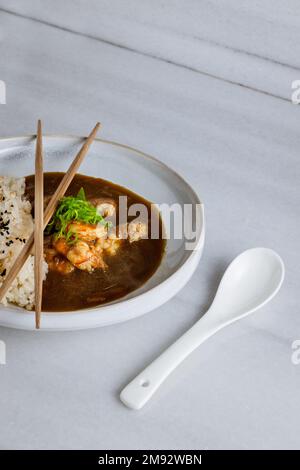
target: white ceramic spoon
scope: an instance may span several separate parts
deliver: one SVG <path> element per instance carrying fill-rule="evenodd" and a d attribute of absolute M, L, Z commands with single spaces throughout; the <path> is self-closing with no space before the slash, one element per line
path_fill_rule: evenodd
<path fill-rule="evenodd" d="M 141 409 L 172 371 L 192 352 L 207 339 L 222 328 L 253 312 L 268 302 L 278 291 L 284 279 L 284 265 L 279 255 L 270 249 L 262 248 L 254 248 L 244 252 L 234 259 L 227 269 L 222 279 L 211 307 L 201 319 L 180 338 L 164 352 L 131 382 L 122 391 L 120 397 L 123 403 L 130 408 Z"/>

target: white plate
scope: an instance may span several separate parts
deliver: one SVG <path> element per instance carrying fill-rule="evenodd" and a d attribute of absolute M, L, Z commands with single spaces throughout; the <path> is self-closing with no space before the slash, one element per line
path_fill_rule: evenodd
<path fill-rule="evenodd" d="M 177 293 L 187 282 L 196 268 L 201 257 L 204 241 L 204 214 L 202 203 L 200 209 L 200 224 L 197 249 L 191 251 L 185 250 L 185 240 L 171 239 L 167 241 L 166 253 L 160 266 L 154 275 L 140 288 L 119 300 L 102 306 L 67 313 L 43 313 L 41 323 L 41 330 L 71 330 L 104 326 L 128 320 L 146 313 L 160 306 Z M 200 204 L 199 198 L 188 184 L 176 173 L 158 160 L 135 149 L 113 142 L 97 139 L 93 144 L 81 167 L 79 172 L 86 175 L 103 178 L 123 186 L 155 203 L 180 204 Z M 5 139 L 0 139 L 0 174 L 22 176 L 34 173 L 34 156 L 35 140 L 33 136 L 24 136 Z M 84 141 L 82 137 L 64 136 L 44 136 L 43 142 L 44 152 L 44 171 L 65 171 Z M 13 306 L 5 307 L 0 306 L 0 325 L 23 329 L 34 330 L 34 313 Z"/>

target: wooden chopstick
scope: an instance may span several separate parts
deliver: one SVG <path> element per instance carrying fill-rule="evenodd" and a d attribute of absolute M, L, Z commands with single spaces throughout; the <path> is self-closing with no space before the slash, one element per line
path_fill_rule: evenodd
<path fill-rule="evenodd" d="M 43 224 L 43 203 L 44 199 L 43 168 L 42 132 L 41 122 L 39 119 L 37 130 L 36 152 L 35 161 L 35 191 L 34 214 L 35 221 L 34 232 L 34 274 L 35 296 L 35 318 L 36 328 L 40 329 L 40 323 L 42 303 L 43 273 L 43 233 L 44 229 Z"/>
<path fill-rule="evenodd" d="M 44 213 L 44 221 L 43 228 L 45 228 L 53 214 L 59 201 L 66 191 L 77 171 L 85 156 L 88 151 L 91 144 L 95 138 L 100 125 L 98 122 L 92 131 L 85 141 L 82 147 L 76 156 L 63 178 L 57 189 L 53 195 Z M 25 262 L 30 254 L 31 252 L 34 241 L 34 234 L 32 233 L 24 245 L 22 249 L 8 273 L 0 289 L 0 301 L 6 293 Z"/>
<path fill-rule="evenodd" d="M 86 140 L 84 144 L 71 164 L 68 170 L 64 176 L 55 192 L 49 202 L 44 214 L 44 228 L 46 227 L 52 216 L 55 211 L 57 204 L 62 197 L 65 193 L 69 186 L 77 171 L 85 156 L 88 151 L 91 144 L 95 138 L 98 130 L 101 124 L 98 122 Z M 0 291 L 0 300 L 1 298 L 1 289 Z"/>

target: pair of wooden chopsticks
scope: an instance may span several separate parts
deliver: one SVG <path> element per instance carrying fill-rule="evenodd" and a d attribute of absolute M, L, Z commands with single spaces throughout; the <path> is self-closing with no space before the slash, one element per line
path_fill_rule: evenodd
<path fill-rule="evenodd" d="M 35 311 L 36 329 L 40 327 L 41 308 L 42 300 L 42 275 L 43 253 L 43 232 L 54 212 L 60 199 L 65 193 L 96 136 L 101 123 L 97 123 L 71 164 L 52 197 L 44 213 L 43 210 L 43 162 L 42 139 L 42 128 L 41 121 L 38 121 L 36 146 L 35 169 L 35 226 L 34 231 L 29 237 L 8 273 L 0 289 L 0 301 L 6 293 L 30 254 L 34 243 L 34 253 L 35 257 L 34 264 L 35 288 Z"/>

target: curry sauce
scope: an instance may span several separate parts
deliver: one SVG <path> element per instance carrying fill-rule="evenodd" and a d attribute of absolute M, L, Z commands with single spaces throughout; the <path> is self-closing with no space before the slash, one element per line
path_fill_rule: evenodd
<path fill-rule="evenodd" d="M 141 286 L 152 276 L 159 266 L 163 256 L 165 245 L 165 241 L 162 236 L 163 231 L 161 218 L 159 216 L 159 235 L 157 239 L 146 238 L 133 243 L 126 239 L 122 241 L 122 245 L 114 256 L 104 256 L 106 269 L 96 269 L 91 272 L 75 269 L 66 275 L 49 269 L 46 279 L 43 284 L 43 293 L 42 310 L 52 312 L 77 310 L 95 306 L 114 301 L 128 294 Z M 133 204 L 142 204 L 148 208 L 148 233 L 151 234 L 151 203 L 125 188 L 102 179 L 76 174 L 65 195 L 74 196 L 83 187 L 87 200 L 102 198 L 113 200 L 116 205 L 116 216 L 118 220 L 118 205 L 120 196 L 127 196 L 127 202 L 128 208 Z M 65 173 L 44 173 L 44 195 L 45 199 L 53 194 Z M 26 195 L 33 205 L 34 199 L 34 175 L 26 176 Z M 127 217 L 129 222 L 134 218 Z"/>

